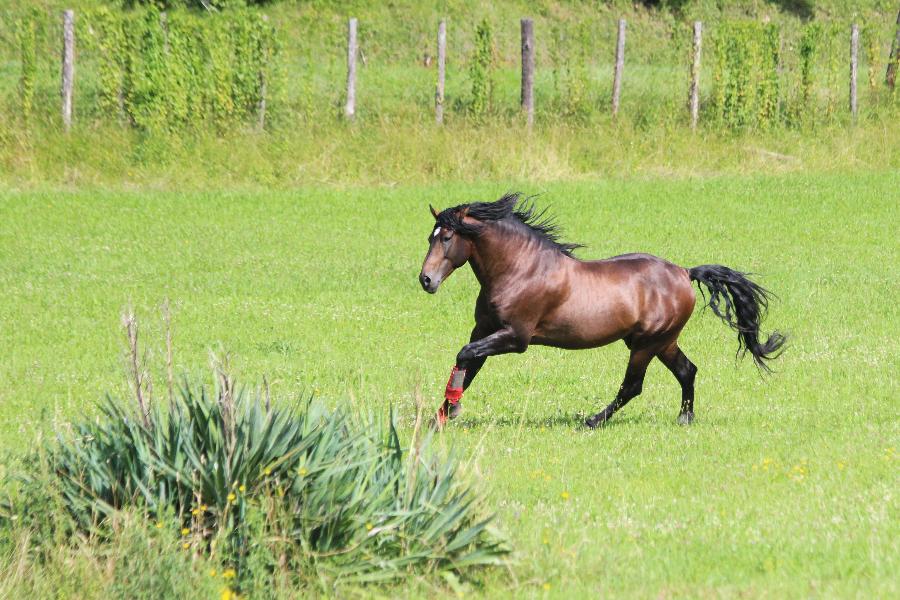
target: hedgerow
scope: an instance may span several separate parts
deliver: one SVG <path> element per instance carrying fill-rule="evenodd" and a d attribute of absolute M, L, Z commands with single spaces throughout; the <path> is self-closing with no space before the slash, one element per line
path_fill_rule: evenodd
<path fill-rule="evenodd" d="M 258 117 L 264 93 L 272 93 L 278 82 L 277 62 L 280 58 L 280 45 L 274 29 L 261 13 L 251 10 L 231 10 L 219 18 L 185 11 L 163 13 L 152 5 L 146 9 L 124 13 L 103 8 L 87 12 L 82 17 L 88 50 L 97 56 L 99 108 L 103 117 L 126 120 L 139 129 L 154 131 L 177 131 L 207 123 L 220 127 Z"/>

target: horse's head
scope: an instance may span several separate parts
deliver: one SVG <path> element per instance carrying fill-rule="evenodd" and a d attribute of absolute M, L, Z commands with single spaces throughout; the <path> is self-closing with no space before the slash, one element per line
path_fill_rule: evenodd
<path fill-rule="evenodd" d="M 435 293 L 440 285 L 453 271 L 467 262 L 472 254 L 473 242 L 457 232 L 450 224 L 451 220 L 440 218 L 445 213 L 438 213 L 433 207 L 429 207 L 435 219 L 435 227 L 429 236 L 429 250 L 425 258 L 419 279 L 424 290 L 430 293 Z M 463 207 L 453 214 L 452 222 L 461 222 L 465 217 L 469 207 Z"/>

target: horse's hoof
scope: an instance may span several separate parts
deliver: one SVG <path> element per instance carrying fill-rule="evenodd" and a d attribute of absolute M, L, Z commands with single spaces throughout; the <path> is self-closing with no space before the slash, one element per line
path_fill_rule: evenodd
<path fill-rule="evenodd" d="M 679 415 L 677 421 L 679 425 L 689 425 L 693 423 L 694 417 L 694 412 L 685 412 L 680 414 Z"/>
<path fill-rule="evenodd" d="M 449 412 L 449 419 L 451 420 L 455 419 L 461 415 L 463 409 L 461 403 L 457 402 L 456 404 L 451 404 Z"/>
<path fill-rule="evenodd" d="M 605 419 L 593 417 L 585 420 L 585 426 L 593 430 L 605 425 L 608 420 L 609 419 Z"/>

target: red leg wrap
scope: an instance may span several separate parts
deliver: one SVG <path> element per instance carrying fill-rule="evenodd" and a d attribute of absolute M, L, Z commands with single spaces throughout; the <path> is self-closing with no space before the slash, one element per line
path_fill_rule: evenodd
<path fill-rule="evenodd" d="M 461 370 L 454 366 L 447 384 L 445 391 L 445 399 L 452 404 L 457 404 L 461 398 L 464 392 L 463 385 L 465 374 L 465 370 Z"/>

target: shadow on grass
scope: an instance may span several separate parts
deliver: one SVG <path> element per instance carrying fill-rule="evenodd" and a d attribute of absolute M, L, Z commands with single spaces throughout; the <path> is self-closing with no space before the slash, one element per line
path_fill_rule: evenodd
<path fill-rule="evenodd" d="M 553 428 L 566 428 L 578 431 L 592 431 L 585 424 L 585 420 L 593 414 L 579 412 L 569 415 L 561 414 L 546 416 L 463 416 L 451 423 L 448 427 L 449 429 L 458 428 L 472 429 L 489 427 L 534 429 Z M 617 416 L 610 421 L 593 431 L 599 431 L 639 422 L 637 417 Z"/>

